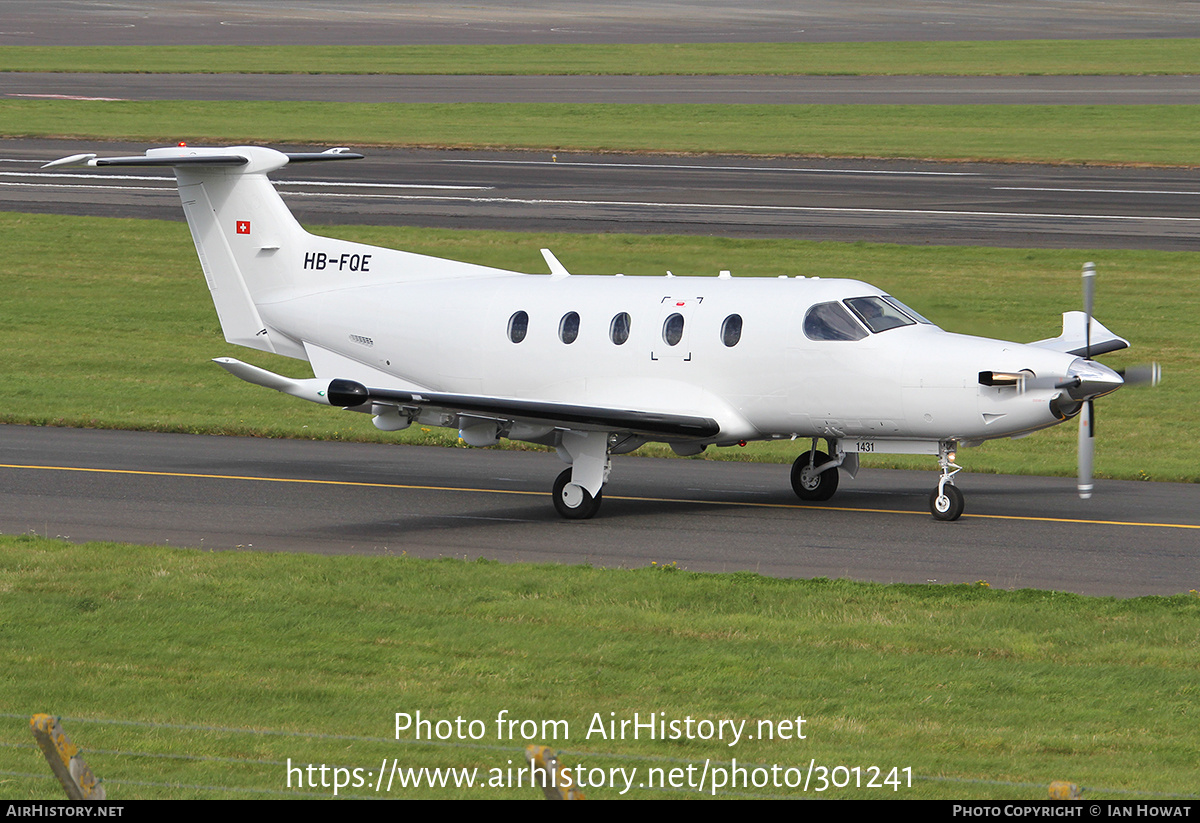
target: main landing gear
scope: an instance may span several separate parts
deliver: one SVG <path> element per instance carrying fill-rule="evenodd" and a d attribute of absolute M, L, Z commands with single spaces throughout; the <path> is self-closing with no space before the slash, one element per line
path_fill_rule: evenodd
<path fill-rule="evenodd" d="M 839 481 L 838 468 L 842 459 L 831 459 L 828 453 L 816 450 L 816 439 L 814 439 L 812 449 L 802 454 L 794 461 L 791 471 L 791 484 L 795 493 L 802 501 L 817 502 L 829 500 L 837 490 Z"/>
<path fill-rule="evenodd" d="M 557 436 L 556 450 L 560 458 L 571 466 L 559 474 L 553 485 L 552 498 L 555 509 L 563 518 L 575 520 L 590 519 L 596 515 L 601 505 L 603 485 L 607 482 L 610 469 L 609 450 L 609 435 L 603 432 L 589 431 L 580 432 L 567 430 Z"/>

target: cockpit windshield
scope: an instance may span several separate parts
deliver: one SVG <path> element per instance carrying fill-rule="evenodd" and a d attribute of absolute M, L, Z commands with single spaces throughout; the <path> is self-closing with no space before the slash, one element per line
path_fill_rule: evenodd
<path fill-rule="evenodd" d="M 845 299 L 845 303 L 858 318 L 874 333 L 879 333 L 903 326 L 914 325 L 917 321 L 896 304 L 883 297 L 874 296 Z"/>
<path fill-rule="evenodd" d="M 920 324 L 935 325 L 888 294 L 845 299 L 840 302 L 826 302 L 811 306 L 806 313 L 803 325 L 804 333 L 809 339 L 823 341 L 856 341 L 866 338 L 868 334 L 863 325 L 872 333 L 879 333 L 900 327 Z"/>
<path fill-rule="evenodd" d="M 897 309 L 911 317 L 919 323 L 929 325 L 935 325 L 934 323 L 916 312 L 910 307 L 909 307 L 890 295 L 882 295 L 882 298 Z"/>

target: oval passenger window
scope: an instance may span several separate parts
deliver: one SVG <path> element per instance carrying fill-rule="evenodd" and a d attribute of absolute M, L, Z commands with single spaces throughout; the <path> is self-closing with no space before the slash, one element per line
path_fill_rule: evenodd
<path fill-rule="evenodd" d="M 565 344 L 571 344 L 577 339 L 579 331 L 580 315 L 576 312 L 569 312 L 565 314 L 560 322 L 559 333 L 560 340 Z"/>
<path fill-rule="evenodd" d="M 682 339 L 684 328 L 684 317 L 678 313 L 673 313 L 664 322 L 662 335 L 665 343 L 669 346 L 674 346 L 679 344 Z"/>
<path fill-rule="evenodd" d="M 623 312 L 614 316 L 610 325 L 610 339 L 616 345 L 622 345 L 628 340 L 631 326 L 631 319 L 629 313 Z"/>
<path fill-rule="evenodd" d="M 727 347 L 733 347 L 739 342 L 742 331 L 742 319 L 740 315 L 736 314 L 732 314 L 726 318 L 722 325 L 721 336 L 723 344 Z"/>
<path fill-rule="evenodd" d="M 515 312 L 510 318 L 508 324 L 508 336 L 511 342 L 516 343 L 522 342 L 526 337 L 528 326 L 528 314 L 524 310 Z"/>

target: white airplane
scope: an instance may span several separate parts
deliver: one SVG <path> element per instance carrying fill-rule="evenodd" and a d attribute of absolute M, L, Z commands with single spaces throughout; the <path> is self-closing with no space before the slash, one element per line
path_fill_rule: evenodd
<path fill-rule="evenodd" d="M 553 504 L 563 517 L 582 520 L 598 513 L 612 455 L 629 452 L 649 441 L 667 442 L 681 456 L 755 440 L 803 439 L 809 444 L 790 470 L 793 490 L 804 502 L 830 499 L 843 472 L 853 478 L 862 453 L 936 454 L 941 473 L 929 505 L 935 519 L 956 520 L 964 509 L 963 495 L 954 484 L 956 449 L 995 438 L 1020 437 L 1080 415 L 1080 494 L 1091 494 L 1092 401 L 1130 382 L 1158 382 L 1157 364 L 1124 377 L 1091 358 L 1129 345 L 1091 317 L 1094 267 L 1084 267 L 1085 310 L 1065 313 L 1060 337 L 1024 344 L 948 333 L 872 285 L 847 279 L 789 278 L 575 276 L 543 249 L 551 276 L 525 274 L 311 235 L 297 223 L 266 175 L 290 163 L 360 158 L 345 149 L 291 155 L 263 147 L 195 148 L 179 145 L 127 158 L 77 154 L 46 166 L 170 166 L 227 342 L 309 361 L 314 378 L 290 378 L 226 357 L 215 362 L 245 381 L 318 403 L 370 414 L 379 430 L 396 431 L 413 424 L 456 428 L 466 444 L 485 447 L 506 438 L 551 446 L 568 466 L 553 483 Z"/>

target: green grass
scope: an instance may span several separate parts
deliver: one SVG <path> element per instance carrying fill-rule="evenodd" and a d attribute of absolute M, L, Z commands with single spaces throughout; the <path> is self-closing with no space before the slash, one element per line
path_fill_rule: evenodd
<path fill-rule="evenodd" d="M 656 75 L 1086 75 L 1200 74 L 1200 41 L 1189 39 L 1156 40 L 822 43 L 715 44 L 310 46 L 0 47 L 0 71 L 207 73 L 437 74 L 569 75 L 584 74 Z"/>
<path fill-rule="evenodd" d="M 827 277 L 852 275 L 889 291 L 949 330 L 1023 341 L 1057 336 L 1062 312 L 1078 308 L 1080 264 L 1095 259 L 1101 276 L 1097 314 L 1110 328 L 1133 339 L 1134 349 L 1105 358 L 1114 367 L 1157 359 L 1165 366 L 1166 382 L 1156 390 L 1124 390 L 1099 402 L 1098 475 L 1133 479 L 1200 481 L 1200 329 L 1193 320 L 1200 312 L 1200 295 L 1193 287 L 1196 254 L 1134 251 L 1030 250 L 658 236 L 538 234 L 336 226 L 322 233 L 520 271 L 545 272 L 538 248 L 549 247 L 575 273 L 711 275 L 728 268 L 737 276 L 807 275 Z M 306 364 L 225 344 L 186 227 L 182 223 L 0 213 L 0 317 L 1 380 L 8 388 L 0 422 L 398 442 L 454 443 L 454 432 L 417 426 L 401 434 L 380 434 L 365 416 L 326 409 L 240 382 L 208 361 L 227 354 L 294 376 L 310 376 Z M 970 471 L 1070 475 L 1075 471 L 1075 427 L 1069 424 L 1019 441 L 992 442 L 960 455 Z M 787 443 L 709 451 L 724 459 L 791 461 L 796 446 Z M 871 464 L 930 468 L 930 460 L 877 457 Z"/>
<path fill-rule="evenodd" d="M 11 137 L 59 137 L 173 142 L 256 142 L 555 150 L 930 158 L 934 159 L 1126 164 L 1193 165 L 1200 159 L 1200 106 L 889 106 L 829 105 L 767 106 L 745 105 L 394 104 L 287 102 L 125 102 L 0 100 L 0 135 Z"/>
<path fill-rule="evenodd" d="M 912 789 L 833 790 L 813 797 L 1043 799 L 1050 780 L 1069 780 L 1086 787 L 1088 799 L 1194 796 L 1200 782 L 1194 718 L 1200 655 L 1200 600 L 1195 593 L 1120 601 L 1048 592 L 990 590 L 986 585 L 914 586 L 770 579 L 751 574 L 695 574 L 664 565 L 630 570 L 374 557 L 212 552 L 106 544 L 73 545 L 29 537 L 0 537 L 0 796 L 10 800 L 59 796 L 27 727 L 33 712 L 58 714 L 112 800 L 286 795 L 286 760 L 377 770 L 386 757 L 407 766 L 495 768 L 521 762 L 525 740 L 498 739 L 493 721 L 502 709 L 515 719 L 566 720 L 570 739 L 546 740 L 571 765 L 673 768 L 705 761 L 803 768 L 809 764 L 912 768 Z M 667 719 L 784 720 L 804 716 L 806 740 L 719 742 L 584 738 L 595 713 L 607 719 L 665 711 Z M 415 744 L 409 731 L 396 740 L 395 712 L 417 713 L 428 719 L 482 719 L 487 728 L 480 740 Z M 537 797 L 531 790 L 393 791 L 391 797 Z M 796 795 L 785 789 L 750 789 L 735 794 Z M 588 792 L 597 800 L 619 796 L 607 788 Z"/>

